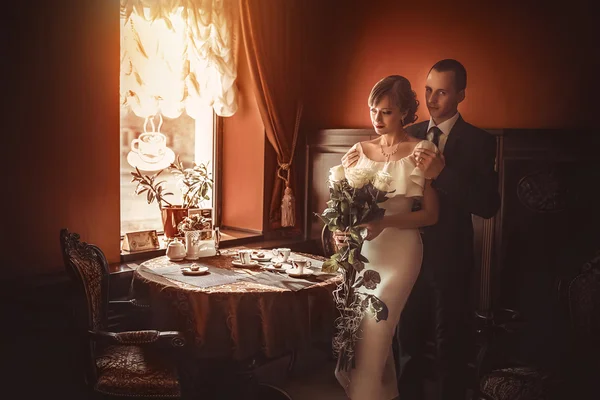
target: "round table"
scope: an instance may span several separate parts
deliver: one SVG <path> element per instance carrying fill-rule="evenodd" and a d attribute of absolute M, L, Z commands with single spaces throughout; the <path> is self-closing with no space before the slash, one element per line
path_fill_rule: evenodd
<path fill-rule="evenodd" d="M 151 305 L 154 326 L 159 329 L 176 330 L 184 332 L 192 344 L 196 357 L 203 359 L 229 359 L 244 361 L 263 357 L 269 359 L 280 357 L 308 347 L 315 343 L 331 343 L 337 311 L 331 293 L 341 281 L 340 275 L 322 276 L 301 282 L 306 287 L 296 290 L 243 279 L 214 286 L 202 287 L 161 275 L 161 266 L 173 268 L 174 263 L 164 256 L 143 262 L 134 274 L 132 288 L 136 298 L 145 298 Z M 273 274 L 273 272 L 235 268 L 231 265 L 237 249 L 226 249 L 218 256 L 201 258 L 197 262 L 219 269 L 212 272 L 239 273 L 256 278 L 256 274 Z M 294 254 L 324 262 L 324 257 L 300 253 Z M 291 286 L 295 278 L 287 277 Z M 175 265 L 190 265 L 190 261 Z"/>

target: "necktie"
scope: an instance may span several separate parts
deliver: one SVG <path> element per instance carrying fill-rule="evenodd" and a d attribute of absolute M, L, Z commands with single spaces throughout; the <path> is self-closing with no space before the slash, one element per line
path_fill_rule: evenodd
<path fill-rule="evenodd" d="M 431 128 L 432 133 L 433 131 L 432 143 L 435 144 L 436 147 L 439 147 L 439 142 L 440 136 L 443 132 L 436 126 L 435 126 Z"/>

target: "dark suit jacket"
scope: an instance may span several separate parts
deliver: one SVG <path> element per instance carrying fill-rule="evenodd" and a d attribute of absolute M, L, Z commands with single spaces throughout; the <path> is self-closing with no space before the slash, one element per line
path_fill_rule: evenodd
<path fill-rule="evenodd" d="M 423 230 L 424 255 L 422 269 L 424 276 L 440 285 L 451 284 L 458 279 L 465 279 L 465 273 L 473 268 L 473 235 L 472 214 L 485 218 L 492 218 L 499 208 L 498 177 L 495 171 L 496 139 L 485 131 L 469 124 L 459 117 L 450 133 L 443 152 L 447 164 L 438 177 L 431 183 L 439 195 L 440 211 L 438 223 Z M 424 121 L 406 128 L 410 135 L 426 140 L 426 131 L 430 121 Z"/>

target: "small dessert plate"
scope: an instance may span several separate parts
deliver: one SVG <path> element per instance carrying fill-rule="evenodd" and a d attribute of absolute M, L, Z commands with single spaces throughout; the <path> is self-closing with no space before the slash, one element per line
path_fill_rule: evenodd
<path fill-rule="evenodd" d="M 286 270 L 286 272 L 289 276 L 299 278 L 303 277 L 307 277 L 313 275 L 313 271 L 311 269 L 305 268 L 304 269 L 302 273 L 296 268 L 291 268 Z"/>
<path fill-rule="evenodd" d="M 184 267 L 186 268 L 182 268 L 181 270 L 184 275 L 201 275 L 206 273 L 207 271 L 208 273 L 208 267 L 201 267 L 197 270 L 192 270 L 188 267 Z"/>
<path fill-rule="evenodd" d="M 271 260 L 273 256 L 271 254 L 263 253 L 252 253 L 251 255 L 251 259 L 256 261 L 263 262 L 267 262 Z"/>
<path fill-rule="evenodd" d="M 265 269 L 270 271 L 279 272 L 284 272 L 289 269 L 291 268 L 288 264 L 284 264 L 279 267 L 276 267 L 276 266 L 272 264 L 268 264 L 268 265 L 262 267 Z"/>
<path fill-rule="evenodd" d="M 248 268 L 255 268 L 259 266 L 259 265 L 258 261 L 253 260 L 252 259 L 250 263 L 246 264 L 245 264 L 238 260 L 234 260 L 233 259 L 232 264 L 237 267 Z"/>

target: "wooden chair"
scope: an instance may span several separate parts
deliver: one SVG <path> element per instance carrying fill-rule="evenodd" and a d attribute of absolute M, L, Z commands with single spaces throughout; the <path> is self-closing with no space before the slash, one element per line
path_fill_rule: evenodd
<path fill-rule="evenodd" d="M 109 273 L 107 260 L 101 249 L 94 245 L 79 241 L 80 235 L 63 228 L 60 232 L 60 241 L 66 270 L 74 284 L 73 297 L 73 307 L 74 325 L 77 335 L 77 344 L 81 357 L 81 365 L 87 387 L 96 398 L 118 398 L 133 397 L 159 399 L 186 398 L 191 386 L 184 384 L 184 354 L 185 340 L 180 332 L 174 331 L 142 330 L 137 331 L 115 332 L 108 331 L 109 287 Z"/>
<path fill-rule="evenodd" d="M 600 252 L 596 257 L 583 265 L 576 275 L 560 280 L 558 287 L 559 302 L 564 305 L 570 326 L 571 357 L 560 377 L 536 367 L 524 365 L 514 365 L 495 369 L 483 376 L 480 383 L 480 399 L 491 400 L 515 400 L 560 399 L 569 398 L 584 400 L 600 398 L 600 346 L 599 342 L 600 334 Z"/>

